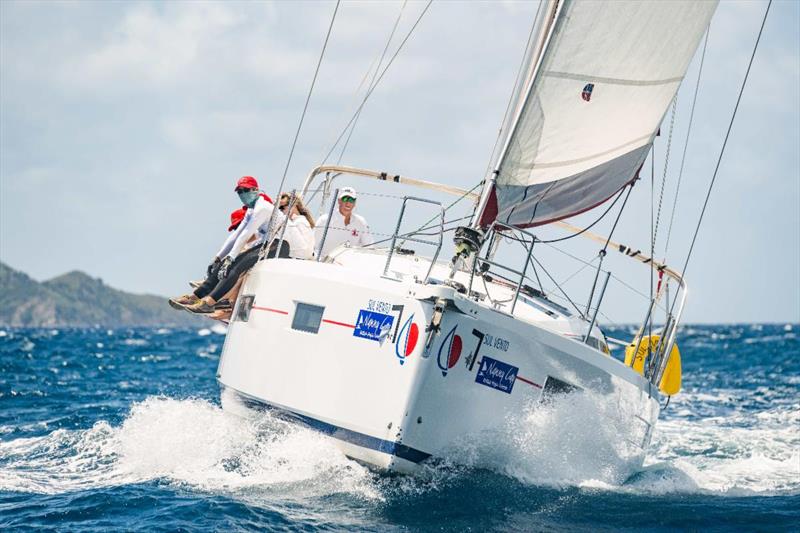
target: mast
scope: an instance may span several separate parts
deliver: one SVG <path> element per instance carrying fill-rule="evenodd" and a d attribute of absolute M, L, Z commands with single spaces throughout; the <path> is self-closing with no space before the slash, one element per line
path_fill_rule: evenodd
<path fill-rule="evenodd" d="M 541 66 L 544 51 L 552 33 L 555 21 L 565 0 L 539 0 L 546 3 L 545 9 L 539 10 L 531 38 L 533 44 L 529 48 L 525 69 L 528 73 L 520 81 L 512 96 L 513 105 L 509 107 L 508 113 L 504 120 L 502 128 L 506 133 L 502 149 L 499 153 L 493 165 L 493 170 L 485 180 L 478 204 L 474 212 L 470 227 L 474 229 L 478 229 L 500 170 L 500 164 L 504 159 L 516 130 L 519 124 L 522 113 L 531 94 L 536 76 Z"/>

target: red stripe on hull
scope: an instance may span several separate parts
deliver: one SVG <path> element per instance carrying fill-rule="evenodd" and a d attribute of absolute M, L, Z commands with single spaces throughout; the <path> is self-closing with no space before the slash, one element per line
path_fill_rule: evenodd
<path fill-rule="evenodd" d="M 323 319 L 322 322 L 325 323 L 341 326 L 353 329 L 355 328 L 355 325 L 345 323 L 326 319 Z"/>
<path fill-rule="evenodd" d="M 537 388 L 542 389 L 542 386 L 534 382 L 517 375 L 516 378 L 518 380 L 524 382 Z"/>
<path fill-rule="evenodd" d="M 290 314 L 286 311 L 270 308 L 265 307 L 253 306 L 252 309 L 255 310 L 266 311 L 280 314 L 285 315 Z"/>

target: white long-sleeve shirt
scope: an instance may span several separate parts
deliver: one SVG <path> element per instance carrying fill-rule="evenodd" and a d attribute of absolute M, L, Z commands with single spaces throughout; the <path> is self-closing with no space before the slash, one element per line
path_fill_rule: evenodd
<path fill-rule="evenodd" d="M 315 245 L 315 238 L 314 233 L 308 221 L 305 216 L 299 215 L 291 219 L 284 235 L 284 239 L 288 242 L 290 248 L 289 252 L 291 257 L 299 259 L 312 259 Z"/>
<path fill-rule="evenodd" d="M 354 213 L 350 214 L 350 224 L 345 224 L 344 216 L 336 209 L 332 214 L 330 226 L 325 240 L 324 247 L 321 251 L 321 256 L 325 257 L 328 253 L 341 244 L 348 243 L 352 246 L 361 247 L 371 245 L 374 241 L 366 221 L 362 216 Z M 315 227 L 316 242 L 321 243 L 325 228 L 328 219 L 328 215 L 324 214 L 319 219 Z"/>
<path fill-rule="evenodd" d="M 273 204 L 267 201 L 260 195 L 254 206 L 248 209 L 246 215 L 237 229 L 229 235 L 216 256 L 223 260 L 227 255 L 233 260 L 238 256 L 253 235 L 257 237 L 256 241 L 247 247 L 250 248 L 255 245 L 263 243 L 266 237 L 267 226 L 274 210 Z M 285 221 L 284 215 L 276 210 L 272 226 L 272 237 Z"/>

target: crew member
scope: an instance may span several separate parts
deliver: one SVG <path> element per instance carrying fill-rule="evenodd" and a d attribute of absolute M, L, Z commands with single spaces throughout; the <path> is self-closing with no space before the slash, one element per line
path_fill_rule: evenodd
<path fill-rule="evenodd" d="M 232 289 L 239 277 L 250 269 L 257 262 L 261 244 L 266 240 L 269 222 L 271 217 L 273 228 L 279 228 L 285 221 L 285 216 L 278 211 L 273 214 L 274 206 L 266 197 L 259 192 L 257 181 L 251 176 L 245 176 L 238 180 L 235 190 L 243 204 L 248 208 L 244 218 L 239 226 L 226 240 L 208 268 L 208 276 L 204 283 L 191 294 L 170 300 L 171 305 L 183 307 L 192 312 L 204 314 L 213 312 L 215 303 Z M 288 257 L 288 244 L 284 243 L 280 251 L 280 257 Z M 276 250 L 271 249 L 267 257 L 274 257 Z M 273 229 L 271 237 L 276 233 Z"/>
<path fill-rule="evenodd" d="M 321 257 L 325 257 L 331 251 L 340 245 L 347 243 L 351 246 L 361 247 L 370 245 L 374 242 L 369 230 L 369 226 L 364 218 L 354 212 L 358 195 L 353 187 L 344 187 L 339 190 L 338 199 L 338 210 L 333 211 L 323 248 L 320 252 Z M 324 214 L 318 219 L 315 230 L 317 243 L 321 243 L 328 220 L 328 215 Z"/>

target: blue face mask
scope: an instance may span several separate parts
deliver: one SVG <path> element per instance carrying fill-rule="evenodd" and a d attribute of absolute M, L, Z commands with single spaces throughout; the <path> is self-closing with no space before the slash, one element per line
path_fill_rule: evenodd
<path fill-rule="evenodd" d="M 253 190 L 251 191 L 239 192 L 238 195 L 243 204 L 244 204 L 251 208 L 254 206 L 259 196 L 258 190 Z"/>

